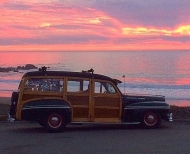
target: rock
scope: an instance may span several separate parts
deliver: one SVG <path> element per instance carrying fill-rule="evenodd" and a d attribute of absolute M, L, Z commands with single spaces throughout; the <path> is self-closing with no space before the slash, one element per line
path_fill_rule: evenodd
<path fill-rule="evenodd" d="M 32 64 L 28 64 L 23 68 L 26 70 L 33 69 L 37 69 L 37 67 Z"/>
<path fill-rule="evenodd" d="M 12 71 L 17 72 L 20 70 L 26 70 L 35 69 L 39 69 L 37 67 L 32 64 L 27 64 L 24 66 L 19 66 L 15 68 L 13 67 L 1 68 L 0 66 L 0 72 L 8 72 Z"/>
<path fill-rule="evenodd" d="M 1 68 L 0 66 L 0 72 L 5 72 L 14 71 L 15 68 L 11 67 L 5 68 Z"/>
<path fill-rule="evenodd" d="M 19 66 L 15 69 L 18 70 L 23 70 L 24 66 Z"/>

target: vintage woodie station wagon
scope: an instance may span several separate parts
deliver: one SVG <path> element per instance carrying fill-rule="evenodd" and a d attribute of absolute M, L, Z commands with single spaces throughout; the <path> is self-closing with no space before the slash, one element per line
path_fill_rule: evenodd
<path fill-rule="evenodd" d="M 122 94 L 117 86 L 121 81 L 99 74 L 94 74 L 93 70 L 78 72 L 54 71 L 47 71 L 45 66 L 43 68 L 33 72 L 28 72 L 24 74 L 21 81 L 17 92 L 12 92 L 11 105 L 9 115 L 10 120 L 11 119 L 33 121 L 37 122 L 46 129 L 51 132 L 58 132 L 63 131 L 66 125 L 69 124 L 95 123 L 100 124 L 108 123 L 113 124 L 142 124 L 143 127 L 150 128 L 155 128 L 159 126 L 162 119 L 169 121 L 172 121 L 172 113 L 170 113 L 170 106 L 165 101 L 165 96 L 138 95 Z"/>

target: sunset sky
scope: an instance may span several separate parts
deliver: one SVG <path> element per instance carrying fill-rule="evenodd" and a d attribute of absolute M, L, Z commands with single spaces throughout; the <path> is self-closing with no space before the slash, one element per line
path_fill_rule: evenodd
<path fill-rule="evenodd" d="M 68 51 L 73 50 L 77 51 L 84 50 L 88 51 L 123 50 L 186 50 L 190 50 L 190 0 L 0 0 L 0 51 Z"/>

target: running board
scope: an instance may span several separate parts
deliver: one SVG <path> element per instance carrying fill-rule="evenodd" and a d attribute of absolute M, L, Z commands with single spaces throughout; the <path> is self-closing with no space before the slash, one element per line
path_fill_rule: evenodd
<path fill-rule="evenodd" d="M 12 118 L 8 112 L 7 114 L 7 118 L 8 116 L 7 121 L 10 122 L 15 122 L 15 118 Z"/>
<path fill-rule="evenodd" d="M 96 122 L 73 122 L 69 124 L 73 125 L 77 125 L 88 124 L 97 124 L 110 125 L 119 125 L 117 124 L 123 125 L 121 124 L 126 125 L 131 125 L 140 124 L 140 122 L 131 122 L 117 123 L 110 123 Z"/>

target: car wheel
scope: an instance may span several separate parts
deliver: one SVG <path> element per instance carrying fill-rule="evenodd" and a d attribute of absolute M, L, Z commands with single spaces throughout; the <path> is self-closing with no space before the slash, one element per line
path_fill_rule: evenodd
<path fill-rule="evenodd" d="M 57 113 L 51 113 L 47 116 L 46 121 L 46 126 L 45 126 L 48 131 L 51 132 L 60 132 L 64 130 L 62 129 L 64 129 L 66 125 L 65 126 L 65 122 L 63 114 Z"/>
<path fill-rule="evenodd" d="M 160 115 L 159 114 L 155 112 L 150 111 L 145 113 L 144 113 L 142 121 L 143 126 L 146 128 L 156 128 L 160 125 L 161 121 Z"/>

